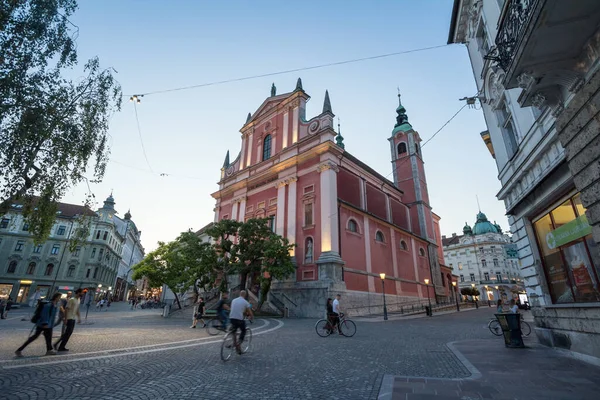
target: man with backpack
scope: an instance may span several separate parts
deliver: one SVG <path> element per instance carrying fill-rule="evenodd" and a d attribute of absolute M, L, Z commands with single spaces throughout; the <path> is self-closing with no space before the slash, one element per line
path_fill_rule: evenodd
<path fill-rule="evenodd" d="M 50 303 L 39 301 L 31 321 L 36 324 L 36 329 L 34 334 L 28 338 L 24 344 L 15 351 L 15 355 L 18 357 L 22 357 L 22 352 L 28 345 L 34 341 L 43 333 L 45 339 L 47 351 L 45 355 L 55 355 L 56 351 L 52 347 L 52 331 L 58 310 L 58 303 L 61 297 L 61 293 L 55 293 L 52 297 Z"/>

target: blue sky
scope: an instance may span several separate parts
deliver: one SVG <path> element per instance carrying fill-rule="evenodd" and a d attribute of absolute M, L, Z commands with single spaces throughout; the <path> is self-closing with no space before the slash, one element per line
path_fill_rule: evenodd
<path fill-rule="evenodd" d="M 112 190 L 121 216 L 129 209 L 142 233 L 144 247 L 154 249 L 158 240 L 169 241 L 188 228 L 198 229 L 213 220 L 214 199 L 209 195 L 215 191 L 226 150 L 235 158 L 240 149 L 240 130 L 248 112 L 254 112 L 269 94 L 272 81 L 281 93 L 293 90 L 298 77 L 302 78 L 305 90 L 311 97 L 306 110 L 308 119 L 321 111 L 325 90 L 329 90 L 334 114 L 340 118 L 347 150 L 386 176 L 392 174 L 388 139 L 394 126 L 398 86 L 410 121 L 425 141 L 464 104 L 457 99 L 477 93 L 465 46 L 454 45 L 443 48 L 357 63 L 144 97 L 137 108 L 149 166 L 142 152 L 132 103 L 124 101 L 122 111 L 112 117 L 110 128 L 111 158 L 104 181 L 91 187 L 100 203 Z M 79 26 L 78 50 L 81 62 L 98 55 L 102 66 L 114 68 L 124 93 L 128 95 L 248 76 L 445 44 L 448 36 L 452 1 L 305 1 L 301 3 L 274 1 L 132 1 L 104 0 L 100 2 L 82 1 L 72 21 Z M 476 194 L 487 217 L 508 230 L 503 204 L 494 197 L 500 188 L 495 163 L 478 134 L 486 128 L 481 111 L 465 108 L 439 135 L 422 149 L 433 210 L 441 216 L 442 234 L 460 233 L 465 222 L 473 223 L 477 212 Z M 86 190 L 84 184 L 70 191 L 63 201 L 80 203 Z"/>

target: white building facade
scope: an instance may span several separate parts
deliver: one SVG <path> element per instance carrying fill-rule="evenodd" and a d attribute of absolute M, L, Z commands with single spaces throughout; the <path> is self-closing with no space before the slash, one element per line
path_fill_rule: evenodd
<path fill-rule="evenodd" d="M 588 15 L 597 16 L 600 8 L 589 1 L 572 3 L 553 0 L 455 0 L 448 42 L 466 44 L 488 129 L 482 136 L 496 161 L 502 187 L 497 196 L 504 201 L 513 238 L 517 248 L 521 272 L 536 321 L 536 332 L 541 341 L 546 344 L 600 357 L 600 256 L 586 214 L 584 203 L 591 206 L 590 196 L 580 190 L 582 177 L 575 174 L 572 159 L 574 155 L 565 151 L 562 133 L 565 104 L 556 98 L 568 99 L 582 87 L 569 77 L 547 70 L 543 74 L 538 67 L 543 59 L 533 60 L 533 54 L 561 54 L 564 66 L 570 68 L 571 51 L 550 51 L 555 44 L 549 36 L 541 37 L 524 50 L 522 33 L 530 32 L 530 22 L 545 24 L 543 29 L 553 29 Z M 558 45 L 581 34 L 572 28 L 566 30 L 554 40 Z M 516 75 L 513 59 L 526 60 L 530 63 L 519 67 L 522 71 Z M 554 79 L 570 84 L 559 90 Z M 576 65 L 588 68 L 587 60 Z M 574 44 L 577 52 L 583 46 Z M 584 169 L 585 161 L 579 162 Z"/>
<path fill-rule="evenodd" d="M 480 291 L 480 300 L 497 300 L 503 292 L 510 296 L 511 292 L 514 298 L 518 292 L 524 291 L 520 270 L 518 255 L 516 249 L 516 245 L 512 243 L 510 236 L 503 233 L 501 228 L 498 224 L 489 222 L 484 214 L 480 212 L 477 215 L 477 220 L 472 228 L 466 223 L 462 235 L 454 234 L 448 238 L 444 236 L 442 241 L 445 260 L 457 276 L 459 289 L 471 287 L 475 287 Z"/>
<path fill-rule="evenodd" d="M 121 220 L 115 214 L 113 197 L 109 196 L 97 213 L 83 206 L 64 203 L 59 203 L 56 218 L 47 241 L 41 244 L 35 244 L 29 231 L 28 224 L 22 213 L 23 205 L 14 203 L 8 213 L 0 217 L 0 297 L 10 297 L 18 303 L 28 303 L 28 299 L 38 289 L 42 297 L 58 291 L 64 292 L 78 288 L 86 288 L 96 296 L 113 295 L 125 246 L 125 231 L 120 229 Z M 76 231 L 83 226 L 89 226 L 89 234 L 86 240 L 75 248 L 71 249 L 71 243 Z M 143 248 L 139 245 L 141 252 L 143 258 Z"/>

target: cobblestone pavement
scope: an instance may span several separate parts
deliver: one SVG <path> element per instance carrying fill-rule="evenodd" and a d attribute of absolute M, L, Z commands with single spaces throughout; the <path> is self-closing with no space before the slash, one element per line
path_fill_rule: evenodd
<path fill-rule="evenodd" d="M 25 339 L 32 324 L 19 319 L 3 320 L 0 326 L 0 397 L 8 399 L 59 399 L 66 398 L 89 399 L 221 399 L 225 398 L 256 399 L 377 399 L 384 375 L 425 376 L 443 378 L 469 377 L 470 372 L 448 348 L 446 342 L 491 338 L 486 325 L 493 312 L 486 308 L 466 313 L 375 323 L 357 322 L 357 334 L 351 338 L 335 336 L 324 338 L 317 337 L 314 328 L 315 320 L 275 319 L 258 319 L 251 327 L 254 333 L 251 352 L 223 363 L 219 356 L 220 337 L 209 337 L 204 329 L 189 329 L 190 320 L 183 318 L 161 318 L 159 310 L 120 310 L 116 307 L 107 313 L 91 313 L 94 324 L 78 325 L 69 343 L 69 355 L 37 357 L 45 352 L 42 337 L 24 350 L 25 358 L 15 360 L 13 352 Z M 504 346 L 499 338 L 496 346 Z"/>
<path fill-rule="evenodd" d="M 566 356 L 562 353 L 532 342 L 525 349 L 510 349 L 503 346 L 498 347 L 497 342 L 492 339 L 480 339 L 453 343 L 448 345 L 468 368 L 471 372 L 471 377 L 464 379 L 417 378 L 385 375 L 379 395 L 379 400 L 466 400 L 483 399 L 506 400 L 598 400 L 598 384 L 600 380 L 600 368 Z"/>

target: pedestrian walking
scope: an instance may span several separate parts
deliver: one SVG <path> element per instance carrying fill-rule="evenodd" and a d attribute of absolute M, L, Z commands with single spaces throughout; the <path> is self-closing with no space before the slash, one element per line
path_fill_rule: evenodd
<path fill-rule="evenodd" d="M 204 308 L 205 310 L 205 304 L 204 300 L 201 296 L 197 302 L 194 308 L 193 321 L 193 325 L 189 328 L 196 328 L 197 322 L 200 321 L 202 322 L 202 327 L 203 327 L 207 326 L 203 318 Z"/>
<path fill-rule="evenodd" d="M 0 318 L 5 320 L 8 316 L 8 312 L 11 308 L 13 304 L 12 299 L 11 297 L 8 297 L 6 301 L 4 300 L 0 300 Z"/>
<path fill-rule="evenodd" d="M 63 322 L 66 327 L 59 340 L 54 344 L 53 348 L 59 352 L 66 352 L 70 350 L 65 347 L 68 342 L 73 332 L 75 325 L 75 319 L 77 318 L 78 323 L 81 323 L 80 309 L 80 301 L 82 293 L 82 289 L 77 289 L 75 292 L 75 296 L 69 299 L 66 306 L 64 320 Z"/>
<path fill-rule="evenodd" d="M 61 295 L 60 293 L 55 293 L 52 297 L 50 302 L 44 305 L 40 313 L 39 318 L 36 322 L 35 333 L 27 339 L 25 343 L 15 351 L 16 357 L 22 357 L 22 352 L 27 346 L 38 338 L 43 333 L 46 344 L 46 355 L 55 355 L 56 351 L 52 347 L 52 331 L 58 310 L 58 305 Z"/>
<path fill-rule="evenodd" d="M 58 319 L 55 326 L 56 327 L 62 323 L 65 320 L 66 308 L 68 301 L 72 296 L 72 292 L 68 291 L 66 296 L 65 298 L 61 298 L 59 302 L 59 310 Z M 61 333 L 63 335 L 66 328 L 64 324 L 63 325 Z"/>

